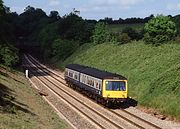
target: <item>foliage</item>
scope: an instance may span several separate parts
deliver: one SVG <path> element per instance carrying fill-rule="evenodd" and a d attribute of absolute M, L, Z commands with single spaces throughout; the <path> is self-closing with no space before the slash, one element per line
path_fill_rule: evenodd
<path fill-rule="evenodd" d="M 148 43 L 152 44 L 157 45 L 164 43 L 167 41 L 171 40 L 175 35 L 176 34 L 176 30 L 175 23 L 171 21 L 169 17 L 161 15 L 158 16 L 152 19 L 146 24 L 145 23 L 145 28 L 144 28 L 146 32 L 145 36 L 144 37 L 145 42 Z"/>
<path fill-rule="evenodd" d="M 177 30 L 177 35 L 180 35 L 180 14 L 175 16 L 171 19 L 175 22 Z"/>
<path fill-rule="evenodd" d="M 1 15 L 3 8 L 3 2 L 4 1 L 0 0 L 0 15 Z"/>
<path fill-rule="evenodd" d="M 45 12 L 41 9 L 32 7 L 31 6 L 27 6 L 22 14 L 19 15 L 19 26 L 20 24 L 19 28 L 21 33 L 20 32 L 20 36 L 26 37 L 26 38 L 30 35 L 35 31 L 37 26 L 38 26 L 38 22 L 43 18 L 47 18 L 47 16 Z"/>
<path fill-rule="evenodd" d="M 17 13 L 14 13 L 10 12 L 10 8 L 5 6 L 3 6 L 3 8 L 1 12 L 0 19 L 0 41 L 5 43 L 12 42 L 10 43 L 15 43 L 16 39 L 16 33 L 15 35 L 16 31 L 16 26 L 15 26 L 17 22 L 17 17 L 18 17 Z"/>
<path fill-rule="evenodd" d="M 38 37 L 38 42 L 40 43 L 41 51 L 42 55 L 43 53 L 44 59 L 50 58 L 48 57 L 51 57 L 52 53 L 51 55 L 52 51 L 52 44 L 54 41 L 54 40 L 58 38 L 58 22 L 54 22 L 56 23 L 49 24 L 39 32 Z"/>
<path fill-rule="evenodd" d="M 111 33 L 109 31 L 107 27 L 107 24 L 100 22 L 96 24 L 95 28 L 93 33 L 92 40 L 94 44 L 99 44 L 107 42 L 114 42 L 115 39 L 116 41 L 116 39 L 111 37 Z"/>
<path fill-rule="evenodd" d="M 9 67 L 16 64 L 17 63 L 18 63 L 19 58 L 17 54 L 17 51 L 14 47 L 5 45 L 0 45 L 0 55 L 1 59 L 0 62 L 6 66 Z"/>
<path fill-rule="evenodd" d="M 58 11 L 51 11 L 49 17 L 55 21 L 56 21 L 61 18 Z"/>
<path fill-rule="evenodd" d="M 122 32 L 122 30 L 128 27 L 132 28 L 138 32 L 140 32 L 144 27 L 144 23 L 135 23 L 137 24 L 133 23 L 135 24 L 112 24 L 108 25 L 108 29 L 112 32 L 119 32 L 117 33 Z"/>
<path fill-rule="evenodd" d="M 138 40 L 142 38 L 142 35 L 140 34 L 141 33 L 131 27 L 127 27 L 123 29 L 122 32 L 122 33 L 126 33 L 131 39 L 132 40 Z"/>
<path fill-rule="evenodd" d="M 119 44 L 123 44 L 127 43 L 131 41 L 131 39 L 128 35 L 127 33 L 121 33 L 119 39 Z"/>
<path fill-rule="evenodd" d="M 139 18 L 133 17 L 124 19 L 120 18 L 117 20 L 113 20 L 112 18 L 106 17 L 103 19 L 101 19 L 97 22 L 102 22 L 110 24 L 115 24 L 113 25 L 120 24 L 134 24 L 139 23 L 137 24 L 142 23 L 146 23 L 155 16 L 152 14 L 150 16 L 143 18 Z"/>
<path fill-rule="evenodd" d="M 61 38 L 69 40 L 73 40 L 81 42 L 82 45 L 85 42 L 89 42 L 90 40 L 91 34 L 92 36 L 92 31 L 94 27 L 94 25 L 90 23 L 87 22 L 77 15 L 73 13 L 68 14 L 70 15 L 66 15 L 60 20 L 59 25 L 58 33 L 61 37 Z"/>
<path fill-rule="evenodd" d="M 57 39 L 53 42 L 52 47 L 52 52 L 53 56 L 59 57 L 58 58 L 58 59 L 63 60 L 65 59 L 73 53 L 79 46 L 79 44 L 77 42 L 68 40 Z"/>

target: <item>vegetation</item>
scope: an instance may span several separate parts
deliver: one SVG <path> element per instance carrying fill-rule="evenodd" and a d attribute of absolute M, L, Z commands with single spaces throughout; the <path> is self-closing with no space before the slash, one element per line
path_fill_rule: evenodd
<path fill-rule="evenodd" d="M 108 29 L 112 32 L 118 33 L 116 32 L 122 32 L 122 30 L 128 27 L 132 28 L 139 32 L 144 28 L 144 23 L 135 23 L 133 24 L 110 24 L 108 25 Z"/>
<path fill-rule="evenodd" d="M 123 44 L 128 43 L 132 40 L 131 39 L 128 35 L 127 33 L 121 33 L 121 34 L 118 40 L 119 42 L 119 44 Z"/>
<path fill-rule="evenodd" d="M 4 1 L 0 0 L 0 15 L 3 9 L 3 2 Z"/>
<path fill-rule="evenodd" d="M 137 17 L 128 18 L 124 19 L 120 18 L 117 20 L 113 20 L 112 18 L 106 17 L 104 19 L 100 19 L 99 22 L 103 22 L 108 24 L 112 24 L 116 25 L 117 24 L 135 24 L 146 23 L 155 16 L 152 14 L 150 16 L 143 18 L 135 18 Z"/>
<path fill-rule="evenodd" d="M 134 29 L 130 27 L 127 27 L 123 29 L 122 32 L 122 33 L 126 33 L 130 38 L 132 40 L 138 40 L 142 39 L 143 36 L 141 32 L 139 32 Z"/>
<path fill-rule="evenodd" d="M 107 28 L 107 25 L 105 23 L 99 22 L 101 23 L 97 23 L 94 30 L 92 38 L 94 44 L 100 44 L 106 42 L 113 42 L 113 39 L 110 33 Z"/>
<path fill-rule="evenodd" d="M 18 55 L 18 51 L 12 46 L 8 46 L 4 44 L 5 45 L 0 45 L 0 63 L 3 64 L 8 67 L 15 65 L 17 62 L 18 64 L 19 59 Z"/>
<path fill-rule="evenodd" d="M 141 105 L 154 108 L 167 115 L 173 116 L 180 120 L 180 109 L 179 107 L 180 103 L 180 99 L 179 95 L 180 89 L 179 87 L 180 83 L 180 51 L 180 47 L 178 43 L 171 43 L 163 45 L 157 47 L 153 47 L 150 45 L 146 45 L 141 41 L 135 42 L 128 44 L 121 45 L 104 43 L 94 46 L 91 44 L 86 44 L 80 47 L 73 55 L 68 58 L 62 63 L 57 64 L 57 67 L 64 68 L 66 64 L 72 63 L 76 63 L 86 65 L 100 69 L 116 73 L 123 75 L 128 78 L 129 92 L 129 96 L 132 96 Z"/>
<path fill-rule="evenodd" d="M 180 35 L 180 14 L 175 16 L 172 18 L 172 19 L 176 25 L 177 33 L 177 35 Z"/>
<path fill-rule="evenodd" d="M 24 129 L 22 128 L 31 129 L 38 129 L 40 128 L 45 129 L 43 128 L 50 129 L 57 129 L 61 128 L 63 129 L 68 128 L 67 124 L 57 116 L 57 115 L 49 105 L 41 98 L 39 94 L 30 87 L 30 85 L 24 77 L 23 73 L 21 73 L 16 71 L 10 72 L 6 72 L 1 66 L 0 71 L 0 123 L 0 128 L 3 129 Z"/>
<path fill-rule="evenodd" d="M 146 43 L 158 45 L 166 42 L 169 41 L 174 38 L 174 37 L 176 33 L 176 28 L 175 23 L 171 21 L 169 17 L 161 15 L 160 15 L 156 17 L 155 17 L 152 19 L 146 24 L 145 25 L 145 31 L 146 31 L 144 39 Z"/>
<path fill-rule="evenodd" d="M 58 31 L 59 31 L 58 34 L 59 34 L 61 38 L 69 40 L 74 40 L 80 42 L 82 45 L 85 42 L 89 42 L 90 40 L 90 38 L 92 34 L 92 30 L 94 27 L 93 25 L 87 22 L 77 15 L 73 13 L 68 14 L 70 15 L 66 15 L 60 20 L 58 28 L 59 28 Z"/>
<path fill-rule="evenodd" d="M 77 42 L 76 44 L 75 41 L 65 40 L 60 39 L 56 39 L 53 43 L 52 47 L 53 51 L 52 50 L 52 55 L 58 59 L 64 60 L 65 59 L 71 55 L 79 46 Z"/>

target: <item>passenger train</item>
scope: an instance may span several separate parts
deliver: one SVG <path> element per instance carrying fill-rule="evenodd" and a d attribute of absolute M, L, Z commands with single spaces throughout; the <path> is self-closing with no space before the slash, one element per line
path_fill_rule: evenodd
<path fill-rule="evenodd" d="M 116 74 L 100 70 L 86 66 L 81 65 L 77 64 L 70 64 L 66 66 L 65 71 L 65 75 L 64 75 L 66 82 L 69 86 L 73 86 L 75 88 L 82 89 L 80 90 L 87 93 L 85 94 L 87 94 L 93 98 L 94 98 L 99 102 L 104 104 L 105 103 L 113 102 L 114 103 L 124 102 L 128 100 L 128 93 L 127 78 L 126 78 L 123 76 Z"/>

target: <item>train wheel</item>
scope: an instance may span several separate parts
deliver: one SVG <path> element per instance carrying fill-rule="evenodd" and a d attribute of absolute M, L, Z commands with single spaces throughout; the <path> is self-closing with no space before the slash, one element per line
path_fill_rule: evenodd
<path fill-rule="evenodd" d="M 113 102 L 108 100 L 107 99 L 106 104 L 105 106 L 109 108 L 112 107 L 113 103 Z"/>
<path fill-rule="evenodd" d="M 95 96 L 95 100 L 98 104 L 98 98 L 99 97 Z"/>

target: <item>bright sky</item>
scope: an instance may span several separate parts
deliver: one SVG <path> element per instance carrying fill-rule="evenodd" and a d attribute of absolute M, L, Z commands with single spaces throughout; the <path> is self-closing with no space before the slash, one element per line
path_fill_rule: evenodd
<path fill-rule="evenodd" d="M 48 15 L 50 11 L 54 10 L 59 11 L 60 15 L 61 16 L 62 16 L 69 13 L 74 9 L 72 8 L 76 8 L 76 10 L 80 11 L 80 16 L 86 19 L 96 19 L 96 20 L 105 18 L 106 17 L 110 17 L 114 19 L 125 18 L 135 17 L 139 17 L 143 18 L 150 15 L 151 14 L 157 15 L 158 14 L 171 15 L 175 15 L 180 14 L 180 0 L 3 0 L 5 5 L 9 7 L 10 7 L 12 12 L 16 11 L 18 13 L 22 13 L 25 7 L 29 6 L 30 5 L 36 8 L 42 8 Z"/>

